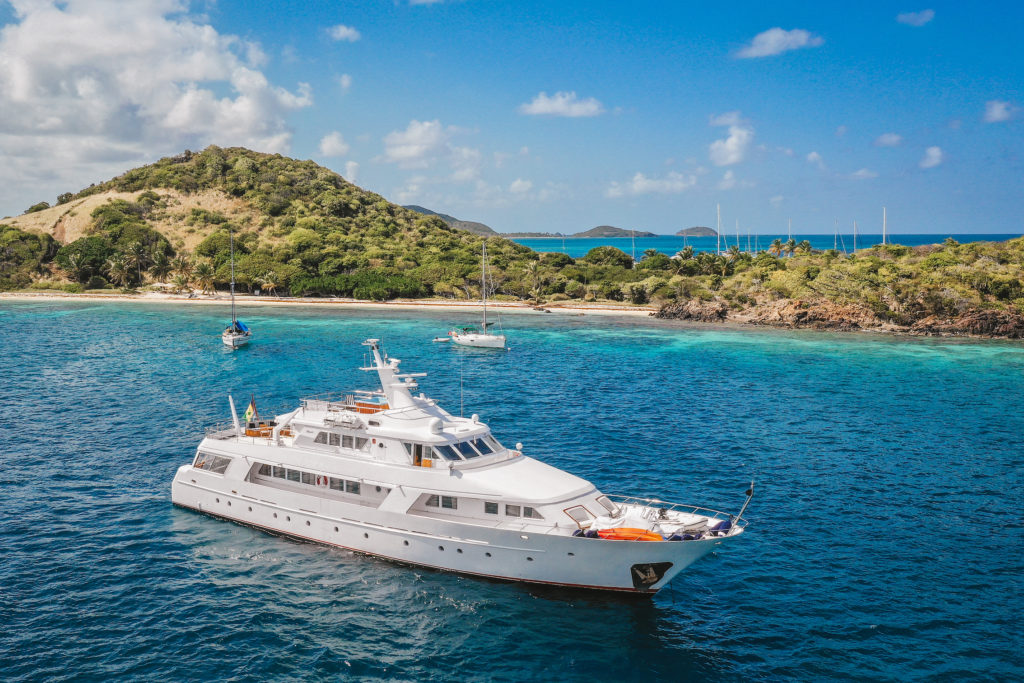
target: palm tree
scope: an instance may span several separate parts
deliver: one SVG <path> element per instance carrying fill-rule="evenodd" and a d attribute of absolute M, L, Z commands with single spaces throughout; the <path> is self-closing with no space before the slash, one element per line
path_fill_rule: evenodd
<path fill-rule="evenodd" d="M 119 257 L 113 257 L 107 260 L 106 264 L 106 272 L 111 282 L 118 284 L 123 288 L 126 288 L 132 279 L 132 272 L 131 267 L 123 256 Z"/>
<path fill-rule="evenodd" d="M 183 251 L 181 254 L 172 261 L 172 271 L 187 278 L 192 274 L 194 265 L 188 253 Z"/>
<path fill-rule="evenodd" d="M 277 277 L 275 271 L 271 270 L 264 274 L 260 281 L 260 284 L 262 288 L 274 293 L 277 297 Z"/>
<path fill-rule="evenodd" d="M 796 243 L 795 239 L 791 238 L 785 243 L 785 249 L 791 257 L 794 255 L 797 243 Z"/>
<path fill-rule="evenodd" d="M 729 247 L 728 252 L 728 259 L 735 261 L 739 259 L 741 252 L 740 247 L 734 244 Z"/>
<path fill-rule="evenodd" d="M 124 254 L 125 263 L 130 268 L 135 268 L 139 284 L 143 284 L 142 271 L 144 265 L 148 265 L 148 255 L 144 246 L 141 242 L 135 241 L 130 244 Z"/>
<path fill-rule="evenodd" d="M 798 248 L 801 252 L 805 254 L 809 254 L 812 252 L 812 248 L 811 244 L 809 240 L 804 240 L 799 243 Z"/>
<path fill-rule="evenodd" d="M 159 250 L 152 256 L 151 260 L 152 264 L 149 270 L 150 275 L 158 282 L 164 282 L 172 270 L 172 265 L 167 255 L 163 250 Z"/>
<path fill-rule="evenodd" d="M 653 257 L 659 253 L 657 249 L 651 248 L 644 250 L 641 260 L 645 260 Z"/>
<path fill-rule="evenodd" d="M 687 245 L 677 254 L 684 260 L 688 260 L 694 258 L 694 250 L 692 246 Z"/>
<path fill-rule="evenodd" d="M 190 278 L 186 275 L 180 273 L 175 276 L 173 280 L 173 284 L 175 288 L 175 292 L 180 292 L 184 290 L 189 288 Z"/>
<path fill-rule="evenodd" d="M 80 282 L 84 280 L 86 269 L 83 257 L 80 253 L 70 253 L 67 259 L 69 270 L 75 280 Z"/>
<path fill-rule="evenodd" d="M 782 253 L 784 248 L 781 239 L 775 239 L 771 244 L 768 250 L 768 252 L 774 256 L 778 256 Z"/>
<path fill-rule="evenodd" d="M 215 271 L 209 263 L 203 262 L 197 265 L 194 273 L 195 281 L 203 293 L 212 292 L 214 283 Z"/>

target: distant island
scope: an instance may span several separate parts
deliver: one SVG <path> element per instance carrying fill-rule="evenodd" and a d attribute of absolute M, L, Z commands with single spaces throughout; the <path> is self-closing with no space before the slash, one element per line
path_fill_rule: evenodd
<path fill-rule="evenodd" d="M 675 235 L 679 236 L 694 237 L 713 237 L 719 234 L 713 229 L 709 227 L 699 226 L 685 228 L 676 232 Z"/>
<path fill-rule="evenodd" d="M 500 236 L 511 239 L 526 239 L 559 238 L 573 239 L 582 238 L 622 238 L 631 236 L 645 238 L 659 236 L 654 233 L 643 231 L 633 231 L 605 225 L 601 225 L 583 232 L 571 234 L 535 232 L 502 233 Z"/>
<path fill-rule="evenodd" d="M 405 205 L 403 208 L 425 215 L 438 217 L 453 228 L 464 230 L 480 236 L 498 236 L 498 233 L 488 226 L 478 222 L 461 220 L 449 215 L 433 211 L 424 207 L 416 205 Z"/>

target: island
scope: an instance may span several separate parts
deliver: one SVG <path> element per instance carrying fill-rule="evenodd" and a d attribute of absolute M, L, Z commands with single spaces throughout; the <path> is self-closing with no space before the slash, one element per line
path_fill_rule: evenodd
<path fill-rule="evenodd" d="M 715 230 L 709 227 L 699 226 L 684 228 L 675 233 L 676 236 L 694 237 L 715 237 L 719 235 Z"/>
<path fill-rule="evenodd" d="M 405 205 L 403 208 L 425 215 L 436 216 L 454 228 L 467 231 L 474 234 L 482 236 L 495 236 L 499 234 L 488 226 L 480 222 L 461 220 L 447 214 L 439 213 L 418 205 Z"/>
<path fill-rule="evenodd" d="M 365 301 L 422 300 L 457 303 L 480 298 L 481 250 L 486 240 L 496 305 L 580 308 L 605 306 L 652 312 L 669 319 L 847 330 L 875 330 L 913 334 L 1024 337 L 1024 238 L 962 244 L 951 239 L 925 246 L 876 245 L 850 253 L 813 249 L 809 241 L 775 240 L 766 250 L 751 254 L 734 247 L 722 254 L 689 249 L 672 256 L 647 248 L 638 259 L 614 246 L 602 243 L 576 259 L 562 253 L 540 253 L 502 236 L 473 234 L 435 215 L 398 206 L 315 163 L 236 148 L 209 147 L 198 153 L 186 151 L 75 192 L 60 193 L 55 204 L 37 200 L 21 215 L 0 220 L 0 290 L 32 295 L 53 294 L 209 296 L 230 286 L 232 235 L 236 289 L 305 301 L 334 297 Z M 600 225 L 571 237 L 650 237 L 654 234 Z"/>

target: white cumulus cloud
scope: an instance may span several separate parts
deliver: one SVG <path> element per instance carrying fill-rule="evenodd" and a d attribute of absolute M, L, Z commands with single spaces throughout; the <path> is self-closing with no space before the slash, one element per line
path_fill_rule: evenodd
<path fill-rule="evenodd" d="M 734 111 L 711 117 L 710 126 L 728 126 L 728 134 L 726 138 L 714 141 L 709 147 L 709 158 L 715 165 L 722 166 L 731 165 L 741 162 L 744 158 L 754 138 L 754 131 L 753 127 L 743 122 L 739 111 Z"/>
<path fill-rule="evenodd" d="M 985 123 L 992 123 L 1008 121 L 1012 118 L 1017 109 L 1008 101 L 994 100 L 986 101 L 985 111 L 983 119 Z"/>
<path fill-rule="evenodd" d="M 357 176 L 359 168 L 359 163 L 354 161 L 346 161 L 343 177 L 351 183 L 356 183 Z"/>
<path fill-rule="evenodd" d="M 902 143 L 902 136 L 895 133 L 886 133 L 879 136 L 874 142 L 874 146 L 885 147 L 896 147 Z"/>
<path fill-rule="evenodd" d="M 923 26 L 928 23 L 934 18 L 935 14 L 934 10 L 930 9 L 926 9 L 918 12 L 907 12 L 898 14 L 896 18 L 896 22 L 916 27 Z"/>
<path fill-rule="evenodd" d="M 329 37 L 337 41 L 353 42 L 358 41 L 361 37 L 360 32 L 353 27 L 341 24 L 338 24 L 327 29 Z"/>
<path fill-rule="evenodd" d="M 739 58 L 757 58 L 776 55 L 784 52 L 803 48 L 816 47 L 824 45 L 824 39 L 802 29 L 785 30 L 776 26 L 755 36 L 750 44 L 739 50 L 735 55 Z"/>
<path fill-rule="evenodd" d="M 778 207 L 782 204 L 784 200 L 784 196 L 780 195 L 775 195 L 769 199 L 769 203 L 774 207 Z"/>
<path fill-rule="evenodd" d="M 936 146 L 930 146 L 925 151 L 924 157 L 922 159 L 919 163 L 920 168 L 927 169 L 935 167 L 939 165 L 943 162 L 943 153 L 940 147 Z"/>
<path fill-rule="evenodd" d="M 806 159 L 808 163 L 814 165 L 821 170 L 825 170 L 826 167 L 821 154 L 816 151 L 812 151 L 806 155 Z"/>
<path fill-rule="evenodd" d="M 343 156 L 348 153 L 350 147 L 344 140 L 342 134 L 336 131 L 333 131 L 321 139 L 319 143 L 319 153 L 321 156 L 334 157 Z"/>
<path fill-rule="evenodd" d="M 5 194 L 71 191 L 162 155 L 213 144 L 240 145 L 267 152 L 288 152 L 293 135 L 286 120 L 291 111 L 312 105 L 311 87 L 300 83 L 293 92 L 272 84 L 258 68 L 266 58 L 260 47 L 234 36 L 221 34 L 201 18 L 187 14 L 188 6 L 183 0 L 138 0 L 126 3 L 115 0 L 13 0 L 14 18 L 0 32 L 0 147 L 6 159 L 0 171 L 0 204 L 8 204 Z"/>
<path fill-rule="evenodd" d="M 404 169 L 420 169 L 430 167 L 441 161 L 447 162 L 452 170 L 451 181 L 462 182 L 476 180 L 479 176 L 482 163 L 480 151 L 475 148 L 454 145 L 453 138 L 459 131 L 456 127 L 444 127 L 439 120 L 427 121 L 412 120 L 405 130 L 391 132 L 384 137 L 385 150 L 383 159 Z"/>
<path fill-rule="evenodd" d="M 872 170 L 866 168 L 862 168 L 857 171 L 851 174 L 851 178 L 858 180 L 862 180 L 873 179 L 878 177 L 878 173 Z"/>
<path fill-rule="evenodd" d="M 575 92 L 558 92 L 549 97 L 545 92 L 540 92 L 531 102 L 520 105 L 519 110 L 522 114 L 533 115 L 545 115 L 569 117 L 591 117 L 599 115 L 605 111 L 601 102 L 594 98 L 579 99 Z"/>
<path fill-rule="evenodd" d="M 352 82 L 352 77 L 348 74 L 342 74 L 338 77 L 337 81 L 342 91 L 342 92 L 346 92 L 351 88 Z"/>
<path fill-rule="evenodd" d="M 676 172 L 671 172 L 661 179 L 649 177 L 638 171 L 630 180 L 622 183 L 616 181 L 610 183 L 605 193 L 606 197 L 615 198 L 630 195 L 639 195 L 656 193 L 665 194 L 676 194 L 684 191 L 694 186 L 697 182 L 697 177 L 693 174 L 686 175 Z"/>
<path fill-rule="evenodd" d="M 509 192 L 516 194 L 523 194 L 528 192 L 532 189 L 533 185 L 532 181 L 517 178 L 516 180 L 512 182 L 509 188 Z"/>

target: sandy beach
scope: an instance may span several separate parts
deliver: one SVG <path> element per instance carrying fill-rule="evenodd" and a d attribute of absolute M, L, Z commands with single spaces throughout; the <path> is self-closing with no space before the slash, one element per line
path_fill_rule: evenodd
<path fill-rule="evenodd" d="M 344 307 L 358 309 L 398 310 L 452 312 L 478 312 L 482 308 L 480 302 L 460 302 L 436 299 L 422 300 L 396 300 L 383 302 L 341 298 L 307 298 L 263 296 L 236 294 L 236 305 L 327 307 Z M 25 291 L 0 293 L 0 301 L 40 301 L 57 299 L 71 301 L 98 302 L 159 303 L 193 305 L 229 305 L 230 299 L 227 294 L 207 295 L 196 295 L 191 298 L 187 295 L 152 292 L 133 294 L 116 293 L 106 294 L 89 293 L 77 294 L 51 290 L 47 291 Z M 526 303 L 514 302 L 489 302 L 489 308 L 500 310 L 502 314 L 546 315 L 550 314 L 647 317 L 656 310 L 652 307 L 561 302 L 536 307 Z"/>

